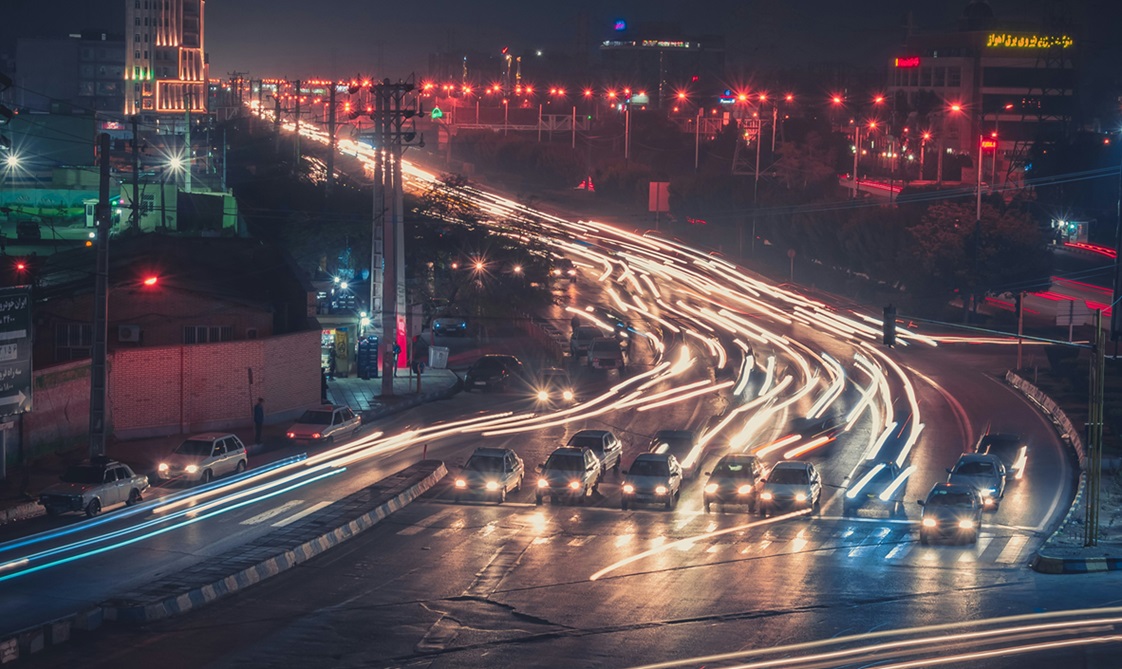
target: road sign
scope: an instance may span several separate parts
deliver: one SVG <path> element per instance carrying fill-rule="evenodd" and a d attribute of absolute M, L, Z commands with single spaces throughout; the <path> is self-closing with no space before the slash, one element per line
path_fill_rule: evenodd
<path fill-rule="evenodd" d="M 0 288 L 0 417 L 22 413 L 31 409 L 32 377 L 31 301 L 30 286 Z"/>

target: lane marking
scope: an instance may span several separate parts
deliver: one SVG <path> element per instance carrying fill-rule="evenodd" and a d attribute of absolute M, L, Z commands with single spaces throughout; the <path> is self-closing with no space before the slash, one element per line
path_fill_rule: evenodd
<path fill-rule="evenodd" d="M 273 524 L 272 527 L 284 527 L 297 521 L 315 512 L 332 504 L 330 501 L 324 501 L 315 504 L 306 509 Z"/>
<path fill-rule="evenodd" d="M 398 535 L 409 536 L 417 534 L 429 528 L 422 525 L 414 525 L 403 528 L 397 532 Z"/>
<path fill-rule="evenodd" d="M 898 544 L 883 558 L 886 560 L 901 559 L 907 556 L 915 546 L 916 542 L 909 540 Z"/>
<path fill-rule="evenodd" d="M 303 504 L 304 500 L 292 500 L 277 507 L 261 513 L 240 522 L 240 524 L 249 526 L 261 523 L 283 514 L 292 508 Z"/>
<path fill-rule="evenodd" d="M 1013 564 L 1019 561 L 1020 555 L 1023 549 L 1028 542 L 1028 537 L 1023 535 L 1014 535 L 1005 546 L 994 562 L 1001 564 Z"/>

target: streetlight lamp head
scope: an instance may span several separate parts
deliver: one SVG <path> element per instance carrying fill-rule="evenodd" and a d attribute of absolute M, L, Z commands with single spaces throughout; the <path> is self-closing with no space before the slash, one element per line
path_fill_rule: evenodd
<path fill-rule="evenodd" d="M 340 284 L 340 288 L 344 289 L 345 290 L 349 288 L 349 283 L 343 280 Z"/>
<path fill-rule="evenodd" d="M 953 103 L 950 108 L 952 112 L 960 112 L 962 111 L 962 107 L 961 105 L 957 103 Z"/>
<path fill-rule="evenodd" d="M 790 102 L 792 102 L 794 98 L 793 94 L 787 94 L 785 97 L 785 101 Z"/>
<path fill-rule="evenodd" d="M 5 158 L 5 162 L 8 167 L 13 168 L 18 167 L 20 163 L 20 159 L 18 155 L 14 154 L 10 154 Z"/>

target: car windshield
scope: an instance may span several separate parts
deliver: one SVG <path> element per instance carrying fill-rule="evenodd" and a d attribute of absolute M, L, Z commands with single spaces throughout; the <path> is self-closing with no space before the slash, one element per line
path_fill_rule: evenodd
<path fill-rule="evenodd" d="M 600 331 L 598 328 L 588 327 L 578 327 L 573 336 L 578 340 L 590 340 L 600 336 Z"/>
<path fill-rule="evenodd" d="M 639 460 L 634 462 L 628 472 L 629 475 L 636 476 L 651 476 L 664 477 L 669 476 L 669 468 L 667 462 L 663 461 L 643 460 Z"/>
<path fill-rule="evenodd" d="M 882 467 L 866 484 L 869 488 L 880 489 L 885 487 L 895 479 L 893 472 L 887 467 Z M 865 476 L 863 475 L 856 480 L 860 480 Z"/>
<path fill-rule="evenodd" d="M 952 492 L 942 490 L 931 493 L 926 503 L 927 506 L 970 506 L 973 502 L 973 498 L 969 493 L 963 492 Z"/>
<path fill-rule="evenodd" d="M 210 455 L 213 450 L 213 445 L 211 441 L 193 440 L 187 440 L 175 449 L 174 453 L 181 455 L 196 457 L 201 456 L 205 457 Z"/>
<path fill-rule="evenodd" d="M 503 469 L 503 460 L 501 457 L 487 456 L 474 456 L 469 459 L 465 466 L 465 470 L 487 473 L 501 472 Z"/>
<path fill-rule="evenodd" d="M 481 359 L 474 365 L 473 370 L 477 372 L 490 372 L 502 370 L 504 366 L 502 362 L 496 359 Z"/>
<path fill-rule="evenodd" d="M 548 459 L 544 468 L 547 470 L 572 472 L 584 470 L 584 460 L 583 456 L 571 454 L 553 454 Z"/>
<path fill-rule="evenodd" d="M 954 473 L 967 476 L 992 476 L 994 473 L 994 468 L 992 463 L 984 462 L 964 462 L 959 464 Z"/>
<path fill-rule="evenodd" d="M 750 477 L 752 473 L 752 469 L 747 463 L 732 461 L 726 461 L 722 460 L 717 464 L 712 473 L 715 476 L 722 476 L 740 478 L 745 478 Z"/>
<path fill-rule="evenodd" d="M 603 449 L 603 439 L 598 435 L 576 435 L 569 440 L 569 446 L 580 448 L 587 448 L 598 451 Z"/>
<path fill-rule="evenodd" d="M 302 424 L 321 425 L 331 425 L 333 413 L 330 411 L 314 410 L 304 411 L 298 422 Z"/>
<path fill-rule="evenodd" d="M 570 385 L 570 380 L 567 373 L 560 371 L 555 372 L 547 372 L 543 374 L 543 383 L 547 385 L 558 386 L 565 386 Z"/>
<path fill-rule="evenodd" d="M 88 466 L 72 466 L 67 468 L 61 478 L 62 482 L 71 483 L 84 484 L 101 483 L 104 478 L 103 469 L 98 467 Z"/>
<path fill-rule="evenodd" d="M 772 473 L 768 480 L 770 483 L 781 484 L 807 484 L 809 480 L 808 472 L 804 469 L 775 469 Z"/>

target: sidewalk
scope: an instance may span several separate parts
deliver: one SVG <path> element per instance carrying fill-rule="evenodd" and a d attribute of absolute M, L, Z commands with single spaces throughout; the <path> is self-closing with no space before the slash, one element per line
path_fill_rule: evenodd
<path fill-rule="evenodd" d="M 460 390 L 462 372 L 459 376 L 451 369 L 426 369 L 421 376 L 421 393 L 416 392 L 417 379 L 406 370 L 399 370 L 400 376 L 394 378 L 394 393 L 392 397 L 382 397 L 382 379 L 338 378 L 328 382 L 328 403 L 346 404 L 363 417 L 364 424 L 411 408 L 420 404 L 450 397 Z M 6 481 L 0 481 L 0 525 L 11 522 L 44 515 L 44 509 L 36 503 L 38 491 L 55 483 L 65 468 L 86 458 L 87 453 L 84 445 L 70 452 L 55 455 L 32 463 L 25 467 L 13 467 Z M 190 435 L 176 434 L 166 436 L 125 441 L 111 440 L 106 447 L 106 455 L 129 465 L 138 473 L 148 475 L 150 482 L 154 483 L 157 463 Z M 269 423 L 267 418 L 261 444 L 253 444 L 253 425 L 232 430 L 247 446 L 253 465 L 261 465 L 308 450 L 305 446 L 296 446 L 289 443 L 284 434 L 292 421 Z M 468 351 L 452 357 L 449 365 L 464 369 L 479 356 L 478 351 Z"/>

